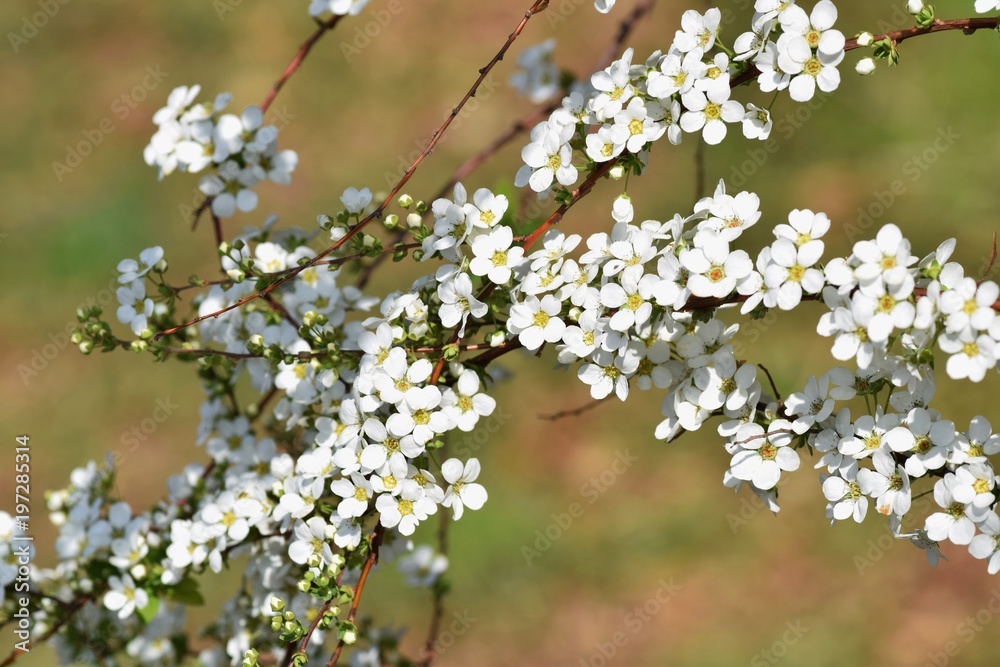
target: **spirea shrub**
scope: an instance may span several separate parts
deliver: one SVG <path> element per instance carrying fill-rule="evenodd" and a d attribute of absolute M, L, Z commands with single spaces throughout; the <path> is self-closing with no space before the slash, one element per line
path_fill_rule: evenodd
<path fill-rule="evenodd" d="M 31 591 L 16 588 L 15 517 L 0 513 L 3 612 L 10 619 L 24 596 L 34 609 L 32 643 L 48 640 L 61 663 L 115 665 L 126 655 L 149 665 L 431 665 L 449 561 L 439 545 L 414 545 L 410 538 L 433 519 L 472 521 L 488 499 L 477 459 L 451 456 L 448 440 L 493 414 L 494 363 L 506 354 L 549 350 L 600 400 L 651 391 L 662 397 L 662 421 L 650 437 L 666 442 L 710 425 L 732 459 L 721 483 L 754 493 L 776 513 L 780 478 L 813 461 L 830 522 L 865 520 L 871 508 L 935 564 L 943 540 L 966 547 L 992 573 L 1000 572 L 1000 525 L 994 460 L 1000 446 L 987 415 L 958 425 L 933 407 L 937 376 L 976 383 L 998 367 L 1000 288 L 951 261 L 955 241 L 918 249 L 891 223 L 855 245 L 847 257 L 827 257 L 824 238 L 835 221 L 803 204 L 781 220 L 762 220 L 760 198 L 722 183 L 688 210 L 636 221 L 626 185 L 641 176 L 655 153 L 684 142 L 767 141 L 772 129 L 771 105 L 784 96 L 799 104 L 836 91 L 845 69 L 864 75 L 897 64 L 901 42 L 945 30 L 995 30 L 997 16 L 941 20 L 931 6 L 909 2 L 914 24 L 895 33 L 844 37 L 833 1 L 756 0 L 751 24 L 733 39 L 722 33 L 720 9 L 686 10 L 674 37 L 644 59 L 624 46 L 631 28 L 653 5 L 640 0 L 627 12 L 612 0 L 595 0 L 597 11 L 624 15 L 608 29 L 616 58 L 584 80 L 571 80 L 553 63 L 554 41 L 523 49 L 510 83 L 538 106 L 514 181 L 522 196 L 553 211 L 539 219 L 524 216 L 511 198 L 466 175 L 435 198 L 406 193 L 407 182 L 532 18 L 552 7 L 535 0 L 461 102 L 389 194 L 377 195 L 362 183 L 341 184 L 343 209 L 320 215 L 310 229 L 279 228 L 273 218 L 233 235 L 228 218 L 255 211 L 265 181 L 288 185 L 299 166 L 295 151 L 279 148 L 279 131 L 264 121 L 266 109 L 320 38 L 366 6 L 369 0 L 312 0 L 308 8 L 318 27 L 260 107 L 237 108 L 230 94 L 206 94 L 196 85 L 176 88 L 152 120 L 156 127 L 143 158 L 162 178 L 197 172 L 204 203 L 195 215 L 213 225 L 222 277 L 177 279 L 161 247 L 148 248 L 118 264 L 118 311 L 82 310 L 73 340 L 82 352 L 128 350 L 190 365 L 205 392 L 194 462 L 170 479 L 163 501 L 142 511 L 116 497 L 113 460 L 75 469 L 66 488 L 46 495 L 58 533 L 55 568 L 30 567 Z M 818 302 L 817 332 L 830 340 L 831 363 L 785 397 L 753 359 L 738 359 L 730 342 L 742 322 L 805 303 Z M 411 585 L 431 588 L 434 602 L 424 651 L 403 656 L 395 632 L 358 616 L 373 565 L 395 560 Z M 618 191 L 605 230 L 585 238 L 574 232 L 569 210 L 596 188 Z M 243 569 L 242 586 L 228 601 L 202 600 L 197 576 L 233 565 Z M 386 295 L 365 291 L 369 275 L 395 262 L 417 262 L 424 275 Z M 219 609 L 196 645 L 184 621 L 185 606 L 206 603 Z M 757 224 L 773 226 L 773 241 L 761 249 L 742 244 L 744 231 Z M 927 516 L 911 516 L 912 500 L 931 493 L 938 509 Z M 773 95 L 767 107 L 740 100 L 748 87 Z M 997 13 L 1000 1 L 977 0 L 969 10 Z M 497 145 L 520 138 L 516 128 Z"/>

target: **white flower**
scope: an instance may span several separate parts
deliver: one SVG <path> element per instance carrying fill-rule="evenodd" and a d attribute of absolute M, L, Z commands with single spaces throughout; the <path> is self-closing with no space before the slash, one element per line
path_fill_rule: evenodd
<path fill-rule="evenodd" d="M 345 190 L 340 199 L 348 213 L 355 214 L 360 214 L 372 201 L 372 193 L 370 189 L 366 187 L 360 190 L 354 187 L 350 187 Z"/>
<path fill-rule="evenodd" d="M 843 476 L 830 476 L 825 478 L 822 484 L 822 489 L 825 497 L 829 502 L 826 515 L 835 521 L 844 520 L 852 517 L 858 524 L 863 521 L 867 513 L 868 499 L 862 491 L 856 477 L 857 473 L 850 471 L 846 471 Z"/>
<path fill-rule="evenodd" d="M 527 48 L 520 54 L 517 64 L 518 68 L 511 76 L 509 80 L 510 85 L 534 103 L 539 104 L 560 91 L 560 73 L 552 58 L 556 44 L 556 40 L 551 38 L 541 43 Z"/>
<path fill-rule="evenodd" d="M 412 535 L 419 523 L 437 511 L 437 505 L 433 500 L 421 494 L 417 488 L 407 486 L 398 497 L 388 494 L 379 495 L 376 501 L 376 508 L 381 515 L 380 522 L 386 528 L 397 528 L 401 534 L 407 536 Z"/>
<path fill-rule="evenodd" d="M 305 564 L 313 556 L 319 556 L 325 564 L 332 563 L 334 558 L 329 542 L 335 529 L 326 522 L 322 517 L 314 516 L 304 522 L 300 521 L 296 522 L 293 531 L 294 540 L 290 543 L 288 550 L 289 557 L 294 563 Z"/>
<path fill-rule="evenodd" d="M 633 153 L 638 153 L 649 143 L 657 140 L 665 133 L 666 129 L 664 125 L 650 117 L 644 102 L 641 97 L 634 97 L 629 103 L 627 107 L 613 117 L 616 126 L 622 127 L 629 136 L 626 143 L 626 148 Z"/>
<path fill-rule="evenodd" d="M 979 526 L 982 533 L 974 537 L 969 545 L 970 554 L 977 559 L 988 559 L 988 574 L 995 574 L 1000 571 L 1000 518 L 992 511 Z"/>
<path fill-rule="evenodd" d="M 729 295 L 735 290 L 737 282 L 747 277 L 754 267 L 748 255 L 742 250 L 730 252 L 728 243 L 720 239 L 712 239 L 706 241 L 702 247 L 683 250 L 679 258 L 681 264 L 691 273 L 686 285 L 694 296 L 721 298 Z"/>
<path fill-rule="evenodd" d="M 470 314 L 476 318 L 483 318 L 488 311 L 488 305 L 480 301 L 475 297 L 471 280 L 468 274 L 460 273 L 453 280 L 444 282 L 439 285 L 437 293 L 442 303 L 439 313 L 442 323 L 445 327 L 452 328 L 459 326 L 458 332 L 459 338 L 464 336 L 466 323 Z"/>
<path fill-rule="evenodd" d="M 523 259 L 524 251 L 520 246 L 511 247 L 513 242 L 513 232 L 508 226 L 498 226 L 488 233 L 478 236 L 473 240 L 472 247 L 474 257 L 469 266 L 471 272 L 477 276 L 485 276 L 498 285 L 506 284 L 510 280 L 513 268 L 519 266 Z"/>
<path fill-rule="evenodd" d="M 974 382 L 979 382 L 984 380 L 985 372 L 997 366 L 996 343 L 990 336 L 983 334 L 976 336 L 971 330 L 967 329 L 957 334 L 944 334 L 938 340 L 938 344 L 943 351 L 950 355 L 946 366 L 947 374 L 954 379 L 968 379 Z"/>
<path fill-rule="evenodd" d="M 445 389 L 441 405 L 442 411 L 461 431 L 468 432 L 473 430 L 480 417 L 490 416 L 494 411 L 496 406 L 496 400 L 480 391 L 480 379 L 477 373 L 471 369 L 466 369 L 460 374 L 454 387 Z"/>
<path fill-rule="evenodd" d="M 619 156 L 624 150 L 631 137 L 627 128 L 620 125 L 605 124 L 595 133 L 587 135 L 586 142 L 586 151 L 588 156 L 596 162 L 605 162 Z"/>
<path fill-rule="evenodd" d="M 690 133 L 702 131 L 705 142 L 711 145 L 719 144 L 726 137 L 727 131 L 726 123 L 740 123 L 744 118 L 744 109 L 740 103 L 729 99 L 731 92 L 729 88 L 712 88 L 707 93 L 693 88 L 682 96 L 683 105 L 687 109 L 680 118 L 679 124 L 684 131 Z"/>
<path fill-rule="evenodd" d="M 983 509 L 991 507 L 996 499 L 995 489 L 996 485 L 996 475 L 991 465 L 987 463 L 976 463 L 962 466 L 955 470 L 956 482 L 952 490 L 955 500 L 978 509 Z"/>
<path fill-rule="evenodd" d="M 458 459 L 453 458 L 444 462 L 441 469 L 443 477 L 449 484 L 442 502 L 443 506 L 452 508 L 455 520 L 461 519 L 465 506 L 472 510 L 478 510 L 484 505 L 488 497 L 486 490 L 482 485 L 475 482 L 480 472 L 480 465 L 478 459 L 472 458 L 467 461 L 464 466 Z"/>
<path fill-rule="evenodd" d="M 341 517 L 347 519 L 362 516 L 367 510 L 374 493 L 371 483 L 363 476 L 355 472 L 350 474 L 350 478 L 335 479 L 331 484 L 331 490 L 342 498 L 337 507 L 337 514 Z"/>
<path fill-rule="evenodd" d="M 600 120 L 610 118 L 618 114 L 635 94 L 635 89 L 630 82 L 630 72 L 633 50 L 628 48 L 621 58 L 610 65 L 607 69 L 597 72 L 591 76 L 591 84 L 598 94 L 590 100 L 590 107 Z"/>
<path fill-rule="evenodd" d="M 817 86 L 824 92 L 832 92 L 838 88 L 840 83 L 840 75 L 837 67 L 844 58 L 843 48 L 837 51 L 824 50 L 814 51 L 810 44 L 810 38 L 795 36 L 791 33 L 786 33 L 778 40 L 778 68 L 792 77 L 789 86 L 790 95 L 794 101 L 803 102 L 811 100 L 814 95 Z M 830 31 L 826 34 L 836 33 L 842 46 L 844 36 L 837 31 Z"/>
<path fill-rule="evenodd" d="M 835 406 L 835 400 L 829 394 L 830 377 L 825 374 L 817 378 L 811 376 L 807 382 L 804 392 L 791 394 L 786 400 L 786 409 L 788 414 L 796 417 L 792 426 L 796 433 L 805 433 L 816 423 L 825 421 L 832 413 Z"/>
<path fill-rule="evenodd" d="M 527 184 L 536 192 L 543 192 L 551 186 L 554 180 L 564 186 L 572 185 L 578 178 L 579 174 L 572 162 L 572 149 L 559 133 L 547 130 L 538 140 L 528 144 L 522 150 L 522 158 L 526 166 L 519 171 L 515 180 L 517 188 Z"/>
<path fill-rule="evenodd" d="M 722 16 L 719 8 L 711 8 L 703 15 L 694 10 L 686 10 L 682 16 L 681 23 L 682 30 L 676 32 L 673 45 L 678 51 L 685 53 L 695 49 L 699 49 L 704 52 L 711 50 L 714 45 L 719 29 Z"/>
<path fill-rule="evenodd" d="M 600 290 L 600 302 L 604 307 L 618 310 L 610 319 L 609 325 L 614 331 L 625 332 L 634 326 L 640 326 L 647 322 L 652 312 L 652 300 L 654 290 L 661 281 L 659 277 L 653 274 L 642 275 L 633 271 L 625 271 L 620 274 L 620 283 L 607 283 Z"/>
<path fill-rule="evenodd" d="M 613 392 L 623 401 L 627 398 L 629 389 L 628 378 L 638 369 L 639 359 L 635 355 L 621 356 L 605 351 L 598 351 L 595 355 L 592 363 L 581 366 L 578 370 L 578 376 L 582 382 L 591 386 L 591 396 L 598 400 L 604 399 Z"/>
<path fill-rule="evenodd" d="M 617 0 L 595 0 L 595 8 L 601 13 L 607 14 L 614 6 Z"/>
<path fill-rule="evenodd" d="M 701 49 L 696 48 L 686 54 L 676 53 L 670 53 L 665 56 L 658 70 L 651 71 L 648 77 L 647 90 L 650 96 L 664 100 L 678 93 L 682 94 L 692 89 L 696 81 L 704 77 L 707 66 L 702 60 L 704 53 Z"/>
<path fill-rule="evenodd" d="M 832 28 L 839 16 L 836 7 L 831 0 L 819 0 L 808 17 L 802 8 L 795 6 L 787 8 L 780 16 L 780 22 L 785 35 L 801 37 L 808 47 L 817 51 L 820 55 L 829 56 L 836 56 L 843 53 L 845 42 L 845 36 L 839 31 Z"/>
<path fill-rule="evenodd" d="M 120 274 L 117 281 L 122 284 L 131 283 L 144 276 L 157 264 L 163 259 L 164 252 L 161 246 L 155 246 L 144 250 L 140 254 L 138 262 L 132 259 L 127 259 L 123 260 L 118 264 L 117 269 Z"/>
<path fill-rule="evenodd" d="M 149 601 L 148 595 L 144 589 L 138 588 L 130 575 L 125 574 L 120 577 L 113 575 L 108 578 L 109 589 L 103 597 L 104 606 L 112 612 L 117 612 L 117 616 L 124 621 L 139 609 L 145 608 Z"/>
<path fill-rule="evenodd" d="M 819 294 L 825 285 L 823 272 L 811 267 L 819 261 L 824 249 L 823 241 L 815 241 L 796 247 L 794 243 L 784 238 L 779 238 L 771 245 L 770 261 L 763 275 L 765 285 L 770 289 L 763 302 L 768 307 L 777 306 L 783 310 L 791 310 L 798 306 L 803 294 Z M 774 297 L 768 298 L 773 293 Z"/>
<path fill-rule="evenodd" d="M 310 16 L 317 17 L 329 14 L 336 15 L 358 15 L 364 8 L 368 4 L 369 0 L 311 0 L 309 11 Z"/>
<path fill-rule="evenodd" d="M 221 166 L 218 175 L 204 176 L 199 185 L 199 189 L 206 195 L 212 198 L 211 210 L 215 216 L 222 218 L 228 218 L 235 214 L 237 209 L 243 212 L 250 212 L 257 208 L 258 196 L 251 188 L 255 186 L 259 179 L 251 167 L 241 168 L 234 162 L 228 161 Z"/>
<path fill-rule="evenodd" d="M 464 209 L 468 223 L 475 229 L 488 229 L 497 225 L 506 213 L 509 206 L 508 198 L 503 195 L 496 195 L 488 189 L 480 188 L 473 194 L 473 202 L 465 204 Z"/>
<path fill-rule="evenodd" d="M 946 316 L 946 330 L 951 334 L 970 328 L 980 332 L 988 330 L 996 316 L 993 307 L 1000 295 L 1000 287 L 991 280 L 978 285 L 974 279 L 967 277 L 952 288 L 941 293 L 939 306 L 941 314 Z"/>
<path fill-rule="evenodd" d="M 119 321 L 124 324 L 128 324 L 136 336 L 141 336 L 148 326 L 148 318 L 152 316 L 154 311 L 154 302 L 146 297 L 145 283 L 141 280 L 135 280 L 131 284 L 117 288 L 116 295 L 121 304 L 116 313 Z"/>
<path fill-rule="evenodd" d="M 522 302 L 512 306 L 507 324 L 511 333 L 518 335 L 518 339 L 527 350 L 537 350 L 544 342 L 554 343 L 560 341 L 567 326 L 558 315 L 562 309 L 562 303 L 555 297 L 551 295 L 545 295 L 541 300 L 534 296 L 529 296 Z"/>
<path fill-rule="evenodd" d="M 980 519 L 985 518 L 985 512 L 974 513 L 971 508 L 955 498 L 954 492 L 959 483 L 954 473 L 948 473 L 934 485 L 934 497 L 939 507 L 944 508 L 946 512 L 938 512 L 927 517 L 924 528 L 931 540 L 938 541 L 948 539 L 955 544 L 962 545 L 969 545 L 976 532 L 975 524 L 972 517 Z"/>
<path fill-rule="evenodd" d="M 975 4 L 975 8 L 978 13 L 986 13 L 992 11 L 1000 10 L 1000 0 L 976 0 Z"/>
<path fill-rule="evenodd" d="M 902 516 L 909 511 L 911 504 L 910 479 L 902 466 L 895 463 L 891 455 L 884 451 L 877 451 L 872 459 L 876 470 L 860 469 L 857 474 L 857 481 L 863 493 L 876 499 L 876 509 L 880 514 Z"/>
<path fill-rule="evenodd" d="M 766 140 L 770 135 L 773 125 L 770 111 L 752 103 L 748 103 L 746 112 L 743 118 L 743 132 L 745 137 L 749 139 Z"/>
<path fill-rule="evenodd" d="M 766 433 L 762 426 L 754 423 L 746 424 L 737 431 L 734 442 L 737 446 L 731 462 L 730 469 L 734 477 L 741 480 L 748 481 L 761 490 L 773 489 L 780 477 L 782 471 L 790 472 L 798 469 L 800 462 L 798 454 L 789 446 L 792 441 L 791 424 L 784 420 L 775 420 L 769 426 Z"/>
<path fill-rule="evenodd" d="M 434 585 L 440 577 L 448 568 L 449 562 L 445 555 L 435 553 L 434 549 L 428 545 L 421 545 L 410 554 L 401 558 L 398 563 L 397 567 L 404 575 L 408 585 L 419 587 L 429 587 Z"/>

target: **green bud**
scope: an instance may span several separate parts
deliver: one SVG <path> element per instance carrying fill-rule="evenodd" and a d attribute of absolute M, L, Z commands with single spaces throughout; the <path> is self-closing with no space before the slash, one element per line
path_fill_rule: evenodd
<path fill-rule="evenodd" d="M 415 209 L 418 213 L 422 214 L 426 212 L 429 208 L 427 201 L 420 200 L 416 202 Z"/>
<path fill-rule="evenodd" d="M 459 356 L 461 351 L 458 344 L 448 344 L 443 349 L 443 356 L 446 361 L 452 361 L 456 360 Z"/>
<path fill-rule="evenodd" d="M 89 355 L 93 349 L 93 343 L 90 341 L 82 341 L 78 346 L 81 353 L 85 355 Z"/>
<path fill-rule="evenodd" d="M 400 220 L 398 214 L 393 213 L 386 216 L 384 220 L 384 224 L 387 229 L 391 230 L 395 230 L 399 226 Z"/>
<path fill-rule="evenodd" d="M 304 593 L 308 593 L 311 589 L 311 583 L 305 580 L 301 580 L 297 582 L 297 587 L 300 592 Z"/>

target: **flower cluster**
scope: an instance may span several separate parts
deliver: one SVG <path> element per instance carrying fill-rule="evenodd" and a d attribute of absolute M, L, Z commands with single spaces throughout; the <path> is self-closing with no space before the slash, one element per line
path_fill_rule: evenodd
<path fill-rule="evenodd" d="M 266 179 L 287 186 L 298 163 L 298 155 L 292 150 L 278 150 L 278 128 L 272 125 L 264 125 L 264 115 L 260 108 L 250 105 L 239 115 L 221 113 L 232 99 L 229 93 L 219 94 L 212 103 L 196 103 L 201 86 L 179 87 L 172 92 L 165 107 L 156 112 L 152 120 L 158 127 L 144 153 L 146 163 L 159 169 L 161 179 L 176 170 L 197 173 L 210 168 L 215 172 L 202 177 L 199 189 L 212 200 L 212 212 L 219 218 L 231 217 L 237 210 L 248 212 L 256 209 L 258 199 L 254 187 Z"/>
<path fill-rule="evenodd" d="M 112 664 L 119 652 L 152 667 L 197 659 L 203 666 L 289 664 L 322 659 L 327 638 L 351 647 L 351 665 L 416 664 L 398 651 L 400 632 L 354 621 L 357 603 L 372 565 L 396 559 L 408 583 L 445 594 L 448 557 L 431 546 L 413 544 L 432 517 L 454 521 L 486 504 L 479 460 L 454 450 L 455 436 L 480 429 L 496 410 L 490 364 L 511 351 L 551 352 L 558 366 L 572 370 L 596 400 L 655 390 L 663 397 L 656 439 L 671 441 L 714 420 L 730 462 L 721 479 L 727 488 L 746 487 L 777 512 L 779 482 L 814 452 L 828 519 L 862 521 L 872 500 L 897 537 L 911 541 L 937 562 L 940 542 L 951 541 L 1000 572 L 1000 519 L 994 458 L 1000 443 L 986 417 L 977 415 L 963 431 L 933 407 L 939 356 L 949 379 L 979 382 L 1000 362 L 1000 285 L 968 275 L 952 258 L 954 240 L 919 259 L 897 225 L 888 224 L 845 256 L 823 260 L 831 219 L 806 208 L 770 221 L 754 192 L 730 192 L 723 183 L 683 214 L 639 221 L 628 193 L 615 197 L 607 230 L 584 237 L 552 226 L 601 177 L 641 176 L 653 142 L 699 133 L 708 145 L 722 142 L 736 123 L 749 140 L 767 140 L 772 126 L 769 109 L 731 99 L 735 86 L 751 82 L 800 102 L 837 88 L 846 46 L 832 1 L 820 0 L 809 14 L 793 1 L 757 0 L 751 26 L 729 46 L 721 39 L 721 10 L 686 11 L 670 45 L 638 64 L 631 50 L 567 94 L 549 118 L 532 129 L 515 183 L 541 195 L 551 191 L 562 208 L 541 225 L 529 224 L 509 192 L 458 185 L 429 204 L 404 194 L 393 200 L 366 187 L 345 188 L 336 214 L 320 215 L 312 229 L 276 228 L 277 217 L 228 237 L 217 249 L 221 279 L 169 284 L 163 248 L 152 247 L 118 264 L 118 319 L 134 336 L 120 339 L 97 307 L 81 310 L 73 341 L 82 351 L 127 349 L 196 364 L 204 398 L 196 441 L 207 457 L 170 478 L 164 500 L 139 513 L 117 494 L 115 459 L 76 469 L 67 488 L 47 495 L 51 518 L 59 530 L 56 568 L 31 568 L 32 580 L 45 594 L 34 617 L 37 633 L 52 629 L 60 661 Z M 176 89 L 154 119 L 158 129 L 144 155 L 161 173 L 213 171 L 200 184 L 218 218 L 256 208 L 255 185 L 263 179 L 288 184 L 296 153 L 277 150 L 277 132 L 254 106 L 239 116 L 224 113 L 229 96 L 198 104 L 196 87 Z M 764 368 L 736 353 L 741 318 L 797 309 L 806 301 L 821 309 L 816 332 L 832 340 L 833 366 L 784 399 Z M 198 574 L 220 571 L 238 558 L 246 571 L 238 589 L 203 632 L 209 643 L 194 650 L 184 632 L 183 607 L 199 601 Z M 512 84 L 537 103 L 562 90 L 551 41 L 524 51 Z M 369 273 L 388 257 L 427 268 L 408 286 L 377 297 L 364 291 Z M 0 512 L 0 606 L 15 578 L 12 517 Z M 328 30 L 334 17 L 358 14 L 368 0 L 311 0 L 309 12 Z M 752 253 L 742 247 L 745 230 L 766 224 L 774 239 Z M 937 507 L 926 513 L 915 501 L 931 493 Z M 615 0 L 594 0 L 599 12 L 611 11 Z M 585 172 L 589 188 L 568 192 Z M 98 634 L 109 639 L 97 649 L 88 639 Z M 366 226 L 376 220 L 391 239 Z"/>
<path fill-rule="evenodd" d="M 747 138 L 766 141 L 773 126 L 769 109 L 749 103 L 745 106 L 731 96 L 735 82 L 756 69 L 762 92 L 788 91 L 792 99 L 801 103 L 812 99 L 817 89 L 831 93 L 841 83 L 837 65 L 844 59 L 845 37 L 833 27 L 838 13 L 831 0 L 820 0 L 810 15 L 792 2 L 779 3 L 758 0 L 751 30 L 740 35 L 730 49 L 721 40 L 721 11 L 715 7 L 702 14 L 692 9 L 683 14 L 680 29 L 665 52 L 654 52 L 644 63 L 634 63 L 631 49 L 607 68 L 591 76 L 589 88 L 571 93 L 556 112 L 532 130 L 532 142 L 521 152 L 525 164 L 519 171 L 515 182 L 520 186 L 529 185 L 537 192 L 545 192 L 556 182 L 565 188 L 577 182 L 580 170 L 573 164 L 573 155 L 580 152 L 592 166 L 630 156 L 643 165 L 648 162 L 649 146 L 665 135 L 672 144 L 680 144 L 685 133 L 700 133 L 707 144 L 719 144 L 726 138 L 730 125 L 739 125 Z"/>

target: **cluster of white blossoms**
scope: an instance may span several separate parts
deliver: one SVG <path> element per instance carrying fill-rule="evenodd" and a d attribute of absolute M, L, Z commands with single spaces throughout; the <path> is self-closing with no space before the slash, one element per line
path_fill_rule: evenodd
<path fill-rule="evenodd" d="M 544 42 L 525 49 L 520 55 L 517 64 L 519 69 L 511 75 L 509 82 L 515 89 L 532 102 L 539 103 L 549 99 L 560 91 L 560 71 L 553 59 L 556 43 L 553 37 Z"/>
<path fill-rule="evenodd" d="M 144 153 L 146 163 L 159 169 L 160 179 L 178 170 L 195 173 L 208 169 L 214 171 L 202 177 L 198 188 L 211 199 L 212 213 L 221 218 L 231 217 L 237 211 L 250 212 L 257 208 L 258 198 L 253 188 L 263 181 L 268 180 L 287 186 L 298 163 L 298 156 L 294 150 L 278 150 L 278 128 L 272 125 L 264 125 L 264 115 L 259 107 L 249 106 L 239 115 L 220 113 L 228 106 L 232 96 L 227 93 L 219 94 L 213 102 L 196 103 L 201 86 L 177 87 L 170 95 L 166 106 L 155 113 L 153 121 L 158 127 Z"/>
<path fill-rule="evenodd" d="M 68 487 L 46 497 L 58 534 L 54 569 L 31 568 L 32 583 L 45 594 L 33 616 L 36 634 L 53 628 L 60 661 L 115 665 L 120 652 L 152 667 L 194 660 L 206 667 L 302 664 L 327 657 L 324 639 L 349 647 L 352 666 L 415 664 L 398 652 L 399 631 L 355 621 L 356 604 L 371 566 L 397 558 L 406 581 L 443 596 L 448 558 L 432 546 L 412 543 L 432 517 L 456 520 L 487 503 L 478 458 L 454 456 L 456 436 L 480 430 L 496 409 L 490 363 L 521 348 L 535 357 L 550 349 L 559 367 L 573 369 L 596 400 L 656 390 L 664 397 L 655 438 L 670 441 L 715 419 L 730 460 L 722 484 L 749 488 L 776 512 L 780 480 L 815 452 L 828 519 L 863 521 L 871 500 L 900 539 L 911 540 L 936 562 L 942 540 L 965 547 L 993 573 L 1000 571 L 1000 522 L 993 456 L 1000 454 L 1000 438 L 982 415 L 962 430 L 932 407 L 939 357 L 950 380 L 980 382 L 1000 357 L 1000 285 L 965 274 L 950 240 L 920 260 L 895 224 L 854 245 L 849 256 L 823 260 L 831 219 L 805 208 L 772 225 L 774 240 L 753 255 L 739 246 L 745 231 L 766 219 L 756 194 L 718 188 L 682 215 L 639 221 L 627 192 L 613 200 L 608 230 L 585 237 L 552 227 L 578 196 L 564 191 L 581 177 L 640 175 L 648 161 L 649 146 L 663 136 L 676 145 L 686 132 L 718 144 L 734 123 L 753 141 L 769 137 L 770 110 L 730 99 L 734 84 L 755 81 L 764 92 L 787 90 L 795 102 L 837 88 L 845 46 L 832 2 L 821 0 L 809 13 L 789 0 L 757 0 L 751 28 L 729 48 L 720 39 L 721 11 L 687 11 L 670 47 L 635 65 L 632 50 L 565 97 L 560 108 L 532 130 L 515 183 L 541 194 L 553 189 L 564 209 L 538 227 L 528 226 L 507 194 L 455 185 L 451 195 L 427 203 L 403 194 L 393 202 L 365 187 L 347 187 L 336 215 L 320 215 L 313 229 L 276 229 L 277 217 L 234 234 L 218 248 L 220 278 L 170 285 L 163 250 L 156 246 L 118 264 L 118 319 L 134 336 L 120 339 L 97 307 L 82 310 L 73 340 L 85 352 L 123 348 L 196 364 L 204 395 L 196 441 L 208 458 L 169 478 L 166 498 L 146 512 L 136 512 L 116 493 L 116 458 L 74 470 Z M 287 184 L 296 154 L 276 151 L 276 132 L 252 106 L 239 117 L 222 113 L 230 98 L 197 105 L 198 87 L 176 89 L 153 120 L 158 126 L 145 158 L 162 172 L 215 170 L 201 183 L 218 218 L 256 207 L 253 185 L 266 178 Z M 806 303 L 820 310 L 817 332 L 831 339 L 835 365 L 783 400 L 772 380 L 766 389 L 756 363 L 737 357 L 738 317 L 793 310 Z M 238 561 L 244 573 L 238 589 L 203 632 L 209 644 L 193 648 L 184 631 L 183 606 L 199 602 L 198 577 Z M 513 84 L 533 100 L 544 101 L 561 89 L 549 42 L 524 52 Z M 377 297 L 362 290 L 381 259 L 411 256 L 431 268 L 405 288 Z M 16 578 L 11 516 L 0 512 L 0 604 L 10 607 L 8 588 Z M 311 0 L 310 13 L 319 20 L 360 12 L 368 0 Z M 395 238 L 389 242 L 362 226 L 376 219 Z M 937 507 L 926 513 L 913 501 L 931 492 Z M 599 11 L 610 11 L 614 0 L 594 0 Z"/>
<path fill-rule="evenodd" d="M 739 125 L 747 139 L 768 140 L 773 125 L 769 109 L 731 99 L 734 80 L 756 69 L 758 85 L 763 92 L 788 91 L 792 99 L 801 103 L 812 99 L 818 89 L 830 93 L 840 85 L 838 66 L 844 57 L 845 36 L 833 28 L 838 12 L 831 0 L 820 0 L 809 15 L 793 2 L 757 1 L 751 30 L 740 35 L 730 49 L 720 40 L 721 11 L 715 7 L 702 14 L 694 10 L 685 11 L 674 40 L 665 52 L 655 52 L 643 63 L 633 63 L 633 51 L 629 48 L 621 58 L 591 77 L 589 86 L 566 97 L 561 108 L 533 129 L 530 144 L 521 152 L 525 165 L 519 170 L 515 182 L 519 187 L 528 185 L 537 192 L 546 192 L 556 182 L 565 188 L 577 182 L 580 173 L 572 158 L 577 152 L 596 164 L 630 155 L 645 165 L 650 145 L 665 135 L 672 144 L 680 144 L 685 133 L 700 133 L 707 144 L 719 144 L 726 138 L 730 125 Z"/>

